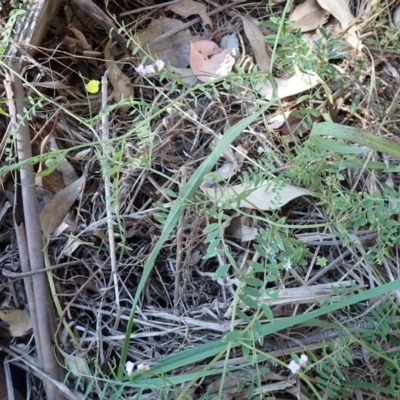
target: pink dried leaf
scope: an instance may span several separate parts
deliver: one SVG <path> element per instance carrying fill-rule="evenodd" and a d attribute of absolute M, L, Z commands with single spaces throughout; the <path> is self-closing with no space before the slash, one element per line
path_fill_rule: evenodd
<path fill-rule="evenodd" d="M 235 62 L 235 60 L 225 49 L 209 58 L 200 53 L 197 48 L 195 43 L 192 42 L 191 45 L 190 62 L 190 66 L 193 72 L 198 79 L 203 82 L 207 82 L 218 77 L 227 75 L 231 70 Z"/>

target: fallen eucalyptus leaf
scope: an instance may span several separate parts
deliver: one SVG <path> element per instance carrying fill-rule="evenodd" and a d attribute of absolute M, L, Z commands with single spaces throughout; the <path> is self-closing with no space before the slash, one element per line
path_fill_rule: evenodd
<path fill-rule="evenodd" d="M 29 317 L 27 313 L 22 310 L 18 309 L 6 309 L 0 311 L 0 319 L 5 322 L 9 325 L 9 329 L 12 337 L 20 337 L 26 335 L 32 328 L 31 322 Z"/>
<path fill-rule="evenodd" d="M 191 42 L 190 62 L 190 66 L 197 79 L 203 82 L 207 82 L 216 78 L 227 75 L 231 70 L 236 60 L 225 50 L 219 48 L 214 42 L 208 41 L 199 41 L 197 42 Z M 213 43 L 215 47 L 203 43 L 208 42 Z M 210 59 L 207 55 L 211 55 Z"/>
<path fill-rule="evenodd" d="M 267 52 L 266 43 L 265 38 L 260 29 L 247 18 L 241 17 L 243 23 L 244 31 L 249 41 L 253 51 L 255 58 L 257 64 L 260 71 L 264 71 L 269 72 L 270 68 L 270 58 Z"/>
<path fill-rule="evenodd" d="M 316 29 L 320 25 L 324 24 L 327 20 L 330 14 L 330 12 L 324 9 L 318 4 L 317 0 L 306 0 L 305 2 L 299 5 L 294 9 L 290 15 L 289 19 L 293 21 L 288 28 L 293 30 L 300 28 L 302 32 L 307 32 Z"/>
<path fill-rule="evenodd" d="M 85 182 L 86 178 L 83 176 L 56 194 L 45 208 L 41 216 L 41 228 L 46 237 L 50 237 L 59 226 L 60 226 L 68 212 L 78 197 Z"/>
<path fill-rule="evenodd" d="M 289 78 L 275 78 L 276 83 L 277 87 L 277 97 L 281 99 L 287 97 L 306 91 L 322 83 L 321 78 L 316 74 L 310 71 L 302 72 L 296 68 L 295 74 Z M 265 96 L 268 100 L 272 98 L 274 93 L 273 87 L 270 81 L 265 82 L 259 78 L 257 88 L 261 95 Z"/>
<path fill-rule="evenodd" d="M 245 186 L 241 184 L 232 186 L 207 188 L 201 188 L 212 200 L 217 202 L 218 206 L 230 207 L 242 207 L 263 210 L 273 210 L 278 209 L 292 200 L 300 196 L 313 194 L 309 190 L 287 184 L 270 181 L 264 181 L 257 187 L 250 185 Z"/>
<path fill-rule="evenodd" d="M 344 0 L 338 0 L 334 1 L 330 0 L 317 0 L 320 6 L 324 9 L 330 12 L 336 19 L 340 21 L 343 30 L 346 30 L 349 26 L 355 19 L 353 15 L 350 10 L 349 6 L 348 1 Z M 358 30 L 356 26 L 352 26 L 347 30 L 346 37 L 347 42 L 355 49 L 360 50 L 364 47 L 357 35 Z"/>
<path fill-rule="evenodd" d="M 184 23 L 176 19 L 161 17 L 163 18 L 153 20 L 146 30 L 140 33 L 134 37 L 134 41 L 142 46 L 143 50 L 139 50 L 138 55 L 142 58 L 149 55 L 155 59 L 153 60 L 160 59 L 167 65 L 171 65 L 178 68 L 184 68 L 188 66 L 190 54 L 190 43 L 193 38 L 189 31 L 184 29 Z M 160 36 L 170 31 L 175 31 L 180 28 L 183 29 L 165 39 L 157 40 Z"/>
<path fill-rule="evenodd" d="M 249 226 L 250 218 L 246 216 L 235 216 L 230 222 L 229 226 L 226 227 L 225 232 L 226 233 L 238 239 L 243 242 L 247 242 L 255 239 L 258 232 L 257 228 Z"/>
<path fill-rule="evenodd" d="M 183 0 L 177 3 L 172 4 L 166 7 L 165 11 L 172 11 L 177 14 L 184 18 L 188 18 L 190 16 L 195 14 L 200 16 L 203 21 L 207 26 L 208 24 L 212 30 L 213 28 L 213 23 L 211 19 L 207 14 L 207 8 L 204 4 L 191 0 Z"/>

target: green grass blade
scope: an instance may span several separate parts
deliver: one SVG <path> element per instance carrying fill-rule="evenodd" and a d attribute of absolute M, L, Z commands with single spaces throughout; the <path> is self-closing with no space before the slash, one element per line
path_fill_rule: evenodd
<path fill-rule="evenodd" d="M 199 167 L 184 187 L 172 207 L 165 222 L 161 236 L 146 261 L 143 270 L 142 276 L 137 288 L 130 315 L 122 349 L 118 370 L 118 379 L 121 380 L 123 375 L 124 367 L 126 360 L 130 337 L 132 330 L 134 321 L 135 311 L 139 298 L 150 274 L 157 256 L 173 230 L 183 213 L 186 206 L 197 190 L 202 182 L 204 176 L 209 173 L 220 157 L 223 152 L 238 136 L 245 128 L 268 109 L 275 100 L 274 98 L 257 112 L 245 118 L 227 130 L 208 157 Z"/>
<path fill-rule="evenodd" d="M 335 311 L 366 300 L 389 293 L 396 290 L 400 289 L 400 279 L 384 284 L 378 287 L 363 291 L 357 294 L 353 294 L 346 298 L 340 301 L 321 308 L 312 312 L 282 319 L 268 324 L 263 325 L 262 334 L 266 336 L 322 316 Z M 228 342 L 221 340 L 202 345 L 174 354 L 168 356 L 159 361 L 158 365 L 150 369 L 152 374 L 163 375 L 178 368 L 202 361 L 207 358 L 214 356 L 227 348 Z M 239 341 L 232 346 L 240 345 Z M 146 381 L 150 383 L 151 379 Z M 268 358 L 267 354 L 264 358 Z M 142 384 L 137 382 L 139 386 Z"/>
<path fill-rule="evenodd" d="M 314 126 L 311 132 L 309 140 L 317 146 L 324 149 L 341 153 L 353 153 L 353 154 L 365 152 L 371 150 L 379 151 L 400 159 L 400 145 L 376 136 L 361 129 L 329 122 L 322 122 Z M 329 139 L 322 137 L 324 136 L 329 136 L 334 138 L 346 140 L 368 148 L 366 149 L 361 149 L 356 147 L 341 145 L 336 143 Z"/>

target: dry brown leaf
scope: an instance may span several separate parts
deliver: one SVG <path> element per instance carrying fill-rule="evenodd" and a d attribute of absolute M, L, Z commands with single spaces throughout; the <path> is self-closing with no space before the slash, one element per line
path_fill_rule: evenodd
<path fill-rule="evenodd" d="M 92 149 L 93 148 L 89 148 L 82 150 L 76 153 L 74 157 L 75 160 L 82 160 L 84 159 L 91 153 Z"/>
<path fill-rule="evenodd" d="M 289 25 L 288 29 L 296 29 L 300 28 L 302 32 L 307 32 L 316 29 L 320 25 L 324 24 L 330 14 L 330 12 L 320 7 L 317 0 L 306 0 L 305 2 L 297 6 L 290 15 L 289 19 L 293 22 Z"/>
<path fill-rule="evenodd" d="M 227 202 L 233 207 L 252 208 L 262 210 L 273 210 L 278 209 L 292 200 L 300 196 L 309 195 L 313 194 L 307 189 L 302 188 L 286 184 L 279 185 L 270 181 L 264 181 L 257 187 L 249 185 L 247 186 L 241 184 L 232 186 L 209 188 L 201 188 L 204 192 L 208 194 L 210 198 L 217 201 L 219 206 L 226 205 Z"/>
<path fill-rule="evenodd" d="M 37 176 L 36 180 L 36 184 L 39 186 L 52 191 L 56 193 L 68 186 L 78 178 L 78 176 L 71 164 L 63 157 L 61 157 L 55 170 L 48 174 L 44 176 Z M 59 150 L 57 143 L 53 135 L 50 134 L 44 138 L 41 144 L 41 154 L 45 154 L 45 153 Z M 46 166 L 42 162 L 39 167 L 38 174 L 44 171 Z"/>
<path fill-rule="evenodd" d="M 149 55 L 155 59 L 153 60 L 159 59 L 165 62 L 166 65 L 170 64 L 171 66 L 179 68 L 185 68 L 189 65 L 190 49 L 190 43 L 192 39 L 190 32 L 184 29 L 184 23 L 178 20 L 164 17 L 157 20 L 153 20 L 146 30 L 135 36 L 134 41 L 141 45 L 144 51 L 140 50 L 138 53 L 141 58 Z M 156 41 L 160 36 L 168 32 L 178 30 L 177 29 L 181 28 L 183 29 L 164 40 Z M 148 43 L 155 41 L 154 43 L 150 44 Z"/>
<path fill-rule="evenodd" d="M 229 226 L 226 227 L 225 232 L 230 235 L 244 242 L 254 240 L 258 232 L 257 228 L 251 226 L 251 221 L 249 217 L 245 216 L 235 216 L 230 222 Z"/>
<path fill-rule="evenodd" d="M 192 15 L 199 15 L 205 24 L 210 26 L 211 29 L 213 29 L 213 23 L 211 19 L 207 14 L 207 8 L 204 4 L 191 0 L 182 0 L 181 2 L 169 5 L 164 11 L 172 11 L 177 14 L 183 17 L 183 18 L 187 18 Z"/>
<path fill-rule="evenodd" d="M 202 82 L 207 82 L 216 78 L 227 75 L 231 70 L 236 60 L 225 50 L 220 49 L 219 53 L 215 54 L 215 47 L 212 51 L 213 55 L 209 58 L 207 57 L 208 51 L 200 52 L 197 47 L 203 48 L 201 43 L 206 41 L 201 41 L 197 42 L 191 42 L 190 62 L 190 66 L 195 76 Z M 218 46 L 214 42 L 214 46 Z"/>
<path fill-rule="evenodd" d="M 26 335 L 32 328 L 31 322 L 29 317 L 27 313 L 22 310 L 18 309 L 8 309 L 0 311 L 0 319 L 5 322 L 9 325 L 9 329 L 12 337 L 20 337 Z"/>
<path fill-rule="evenodd" d="M 111 52 L 111 47 L 112 41 L 107 41 L 104 51 L 106 67 L 109 71 L 108 76 L 110 82 L 113 88 L 112 95 L 115 102 L 118 103 L 124 99 L 126 100 L 132 97 L 134 92 L 129 77 L 120 70 L 117 64 L 113 58 Z M 128 105 L 120 107 L 120 111 L 123 113 L 127 113 L 131 107 Z"/>
<path fill-rule="evenodd" d="M 45 208 L 41 216 L 41 228 L 46 237 L 50 237 L 59 226 L 78 197 L 86 178 L 83 176 L 56 194 Z"/>
<path fill-rule="evenodd" d="M 349 26 L 355 19 L 353 15 L 350 10 L 349 6 L 348 1 L 344 0 L 317 0 L 320 6 L 324 9 L 330 12 L 341 24 L 343 30 L 346 30 Z M 355 49 L 360 50 L 364 47 L 358 37 L 357 33 L 358 31 L 356 26 L 351 26 L 353 27 L 349 28 L 346 34 L 346 39 L 349 44 Z"/>
<path fill-rule="evenodd" d="M 90 44 L 88 42 L 85 36 L 80 30 L 76 28 L 71 24 L 70 24 L 66 27 L 71 31 L 72 31 L 76 38 L 79 42 L 80 46 L 83 50 L 92 50 L 92 48 Z"/>
<path fill-rule="evenodd" d="M 280 99 L 291 96 L 296 94 L 301 93 L 322 83 L 321 77 L 310 71 L 307 73 L 296 70 L 295 74 L 289 78 L 284 79 L 282 78 L 275 78 L 278 90 L 276 95 Z M 273 87 L 269 81 L 265 82 L 260 79 L 257 88 L 261 94 L 269 100 L 273 97 Z"/>
<path fill-rule="evenodd" d="M 270 58 L 267 52 L 265 38 L 260 29 L 247 18 L 241 17 L 243 24 L 245 34 L 248 39 L 253 51 L 258 67 L 260 71 L 270 71 Z"/>

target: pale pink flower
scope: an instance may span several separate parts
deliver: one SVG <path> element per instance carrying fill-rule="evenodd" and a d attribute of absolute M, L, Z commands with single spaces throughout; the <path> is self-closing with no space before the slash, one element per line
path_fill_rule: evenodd
<path fill-rule="evenodd" d="M 149 371 L 150 369 L 149 365 L 142 363 L 141 363 L 137 365 L 137 371 L 140 372 Z"/>
<path fill-rule="evenodd" d="M 130 361 L 127 361 L 125 365 L 125 368 L 128 375 L 131 375 L 133 371 L 134 367 L 134 363 Z"/>
<path fill-rule="evenodd" d="M 300 358 L 299 365 L 302 367 L 306 366 L 307 362 L 308 364 L 308 359 L 307 355 L 303 354 L 302 354 Z"/>
<path fill-rule="evenodd" d="M 298 373 L 302 367 L 305 367 L 308 361 L 308 357 L 304 354 L 303 353 L 300 357 L 299 363 L 293 360 L 292 359 L 288 365 L 288 368 L 291 372 L 294 375 Z"/>
<path fill-rule="evenodd" d="M 137 67 L 135 67 L 135 71 L 138 73 L 143 74 L 145 74 L 145 69 L 143 65 L 142 64 Z"/>
<path fill-rule="evenodd" d="M 164 68 L 165 64 L 163 61 L 158 59 L 155 63 L 158 73 L 159 72 Z"/>
<path fill-rule="evenodd" d="M 301 368 L 302 367 L 298 364 L 293 360 L 292 359 L 288 365 L 288 367 L 293 375 L 297 374 L 300 370 Z"/>
<path fill-rule="evenodd" d="M 144 74 L 152 74 L 156 72 L 153 66 L 151 65 L 146 65 L 144 68 Z"/>

